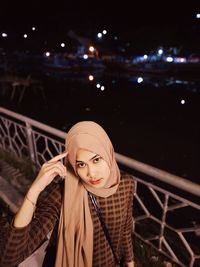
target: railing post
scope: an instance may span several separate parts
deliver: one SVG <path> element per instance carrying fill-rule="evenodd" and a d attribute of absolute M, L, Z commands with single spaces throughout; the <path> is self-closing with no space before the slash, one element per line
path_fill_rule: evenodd
<path fill-rule="evenodd" d="M 28 145 L 29 153 L 31 161 L 35 163 L 36 161 L 34 146 L 33 141 L 32 129 L 31 125 L 27 122 L 26 123 L 26 129 L 27 137 Z"/>
<path fill-rule="evenodd" d="M 9 145 L 9 151 L 16 152 L 13 150 L 12 139 L 12 138 L 10 134 L 9 127 L 9 121 L 6 120 L 5 123 L 6 128 L 7 132 L 7 136 Z M 6 147 L 5 148 L 6 150 Z"/>
<path fill-rule="evenodd" d="M 165 197 L 165 199 L 163 207 L 163 211 L 161 225 L 159 239 L 159 251 L 163 250 L 162 249 L 162 244 L 164 235 L 164 231 L 166 223 L 166 216 L 168 204 L 169 199 L 169 195 L 166 194 Z"/>

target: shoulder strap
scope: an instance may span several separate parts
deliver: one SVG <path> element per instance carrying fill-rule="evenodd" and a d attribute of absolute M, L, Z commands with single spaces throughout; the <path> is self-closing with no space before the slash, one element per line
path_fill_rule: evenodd
<path fill-rule="evenodd" d="M 101 211 L 97 204 L 96 198 L 95 197 L 92 193 L 88 192 L 88 194 L 91 200 L 97 215 L 99 219 L 103 230 L 108 242 L 114 256 L 116 263 L 119 264 L 120 262 L 113 248 L 109 232 L 106 224 L 105 223 L 104 219 L 103 219 Z"/>

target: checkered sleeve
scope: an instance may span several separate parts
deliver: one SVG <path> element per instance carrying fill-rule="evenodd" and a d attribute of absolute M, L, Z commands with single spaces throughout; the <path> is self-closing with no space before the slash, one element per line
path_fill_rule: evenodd
<path fill-rule="evenodd" d="M 56 222 L 59 217 L 61 201 L 61 192 L 60 185 L 56 184 L 49 193 L 45 195 L 41 202 L 40 201 L 36 210 L 34 218 L 29 225 L 25 227 L 19 228 L 14 227 L 13 224 L 10 225 L 5 236 L 5 239 L 1 248 L 0 246 L 0 256 L 1 254 L 0 263 L 0 267 L 13 267 L 17 265 L 21 262 L 36 250 L 45 239 L 47 235 L 53 228 Z"/>
<path fill-rule="evenodd" d="M 129 192 L 128 190 L 129 195 L 129 199 L 127 205 L 127 212 L 123 235 L 122 240 L 122 245 L 123 257 L 125 262 L 129 262 L 133 260 L 134 259 L 133 250 L 132 238 L 133 228 L 133 214 L 132 216 L 133 208 L 133 204 L 134 186 L 134 181 L 132 177 L 130 175 L 127 180 L 127 182 L 129 185 Z"/>

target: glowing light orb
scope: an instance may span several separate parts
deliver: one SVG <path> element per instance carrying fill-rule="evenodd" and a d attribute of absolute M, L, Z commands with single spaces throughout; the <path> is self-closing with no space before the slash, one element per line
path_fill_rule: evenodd
<path fill-rule="evenodd" d="M 90 46 L 89 49 L 90 52 L 94 52 L 95 48 L 92 46 Z"/>
<path fill-rule="evenodd" d="M 46 52 L 45 55 L 47 57 L 51 56 L 50 55 L 50 52 Z"/>
<path fill-rule="evenodd" d="M 88 59 L 88 55 L 86 54 L 84 54 L 83 57 L 84 59 Z"/>
<path fill-rule="evenodd" d="M 93 81 L 94 80 L 94 76 L 93 75 L 89 75 L 88 79 L 91 81 Z"/>
<path fill-rule="evenodd" d="M 100 88 L 101 86 L 98 82 L 96 85 L 97 88 Z"/>
<path fill-rule="evenodd" d="M 143 78 L 142 77 L 138 77 L 137 81 L 138 83 L 142 83 L 143 82 Z"/>
<path fill-rule="evenodd" d="M 169 62 L 173 62 L 173 58 L 170 56 L 166 58 L 166 61 Z"/>
<path fill-rule="evenodd" d="M 7 34 L 6 33 L 2 33 L 2 37 L 5 37 L 3 38 L 7 37 Z"/>
<path fill-rule="evenodd" d="M 102 33 L 98 33 L 97 36 L 99 39 L 102 38 Z"/>

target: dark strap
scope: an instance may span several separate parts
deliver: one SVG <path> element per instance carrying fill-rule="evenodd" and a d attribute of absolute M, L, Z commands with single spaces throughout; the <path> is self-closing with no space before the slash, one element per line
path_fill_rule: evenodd
<path fill-rule="evenodd" d="M 113 248 L 109 232 L 107 226 L 104 221 L 102 215 L 101 211 L 97 204 L 96 198 L 95 197 L 92 193 L 88 192 L 88 194 L 90 198 L 95 209 L 97 215 L 99 219 L 103 230 L 109 244 L 115 259 L 116 263 L 119 264 L 120 262 Z"/>

